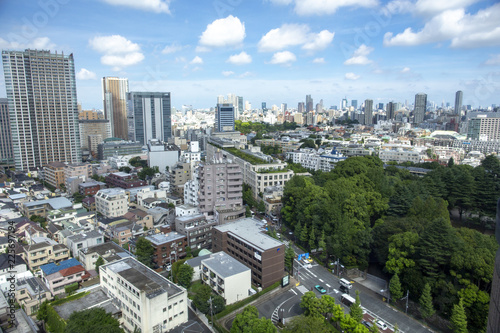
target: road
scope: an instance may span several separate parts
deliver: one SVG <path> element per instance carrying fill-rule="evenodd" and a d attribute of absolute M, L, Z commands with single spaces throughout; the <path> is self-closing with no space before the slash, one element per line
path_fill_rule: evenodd
<path fill-rule="evenodd" d="M 298 262 L 295 258 L 294 263 L 294 277 L 300 281 L 300 285 L 291 289 L 282 295 L 259 305 L 258 308 L 260 315 L 270 319 L 276 322 L 282 318 L 289 318 L 303 312 L 299 305 L 301 296 L 306 292 L 312 290 L 319 298 L 321 295 L 313 286 L 320 285 L 327 290 L 327 294 L 335 298 L 336 304 L 342 304 L 340 300 L 342 293 L 340 289 L 339 279 L 326 269 L 326 268 L 315 263 L 309 264 Z M 366 311 L 365 317 L 371 319 L 380 319 L 389 325 L 390 328 L 397 324 L 400 331 L 406 333 L 416 333 L 433 332 L 430 329 L 424 326 L 417 321 L 392 307 L 383 301 L 381 296 L 359 284 L 354 283 L 352 288 L 349 293 L 353 297 L 355 297 L 355 291 L 359 289 L 361 304 Z M 294 246 L 295 251 L 299 254 L 304 252 Z M 345 306 L 346 314 L 349 310 Z"/>

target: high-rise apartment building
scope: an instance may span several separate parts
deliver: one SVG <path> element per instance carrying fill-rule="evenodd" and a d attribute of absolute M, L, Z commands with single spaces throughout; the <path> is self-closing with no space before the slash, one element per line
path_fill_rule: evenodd
<path fill-rule="evenodd" d="M 244 110 L 243 96 L 237 96 L 238 102 L 238 111 L 235 115 L 235 119 L 239 119 L 240 115 L 243 114 Z"/>
<path fill-rule="evenodd" d="M 304 113 L 305 109 L 305 103 L 303 102 L 299 102 L 298 105 L 298 112 L 300 113 Z"/>
<path fill-rule="evenodd" d="M 351 102 L 351 106 L 355 109 L 353 110 L 357 110 L 357 100 L 352 100 Z"/>
<path fill-rule="evenodd" d="M 14 157 L 12 147 L 12 143 L 11 134 L 9 113 L 8 106 L 8 98 L 0 98 L 0 164 L 7 166 L 13 166 L 14 161 Z"/>
<path fill-rule="evenodd" d="M 373 123 L 373 100 L 371 99 L 367 99 L 366 101 L 365 99 L 364 116 L 364 124 L 367 125 L 372 125 Z"/>
<path fill-rule="evenodd" d="M 112 137 L 117 137 L 128 141 L 128 131 L 127 108 L 127 94 L 129 91 L 128 79 L 124 78 L 110 77 L 103 77 L 102 80 L 104 113 L 106 119 L 110 120 L 111 132 Z"/>
<path fill-rule="evenodd" d="M 419 93 L 415 95 L 415 102 L 413 114 L 414 116 L 414 123 L 417 124 L 421 123 L 424 121 L 425 111 L 426 113 L 427 98 L 427 94 L 423 93 Z"/>
<path fill-rule="evenodd" d="M 171 98 L 169 92 L 131 92 L 127 94 L 127 107 L 129 123 L 129 139 L 132 141 L 137 141 L 143 144 L 147 144 L 150 140 L 155 139 L 165 142 L 171 137 Z"/>
<path fill-rule="evenodd" d="M 485 114 L 479 114 L 469 119 L 467 129 L 468 129 L 467 136 L 468 139 L 484 141 L 500 140 L 500 115 L 497 113 L 487 113 Z"/>
<path fill-rule="evenodd" d="M 232 132 L 235 130 L 234 105 L 227 103 L 222 104 L 217 104 L 217 107 L 215 117 L 215 132 Z"/>
<path fill-rule="evenodd" d="M 9 110 L 13 152 L 16 170 L 27 170 L 31 167 L 41 167 L 46 165 L 50 162 L 56 161 L 76 163 L 81 161 L 81 155 L 76 87 L 73 54 L 67 55 L 36 50 L 27 50 L 23 51 L 2 51 L 2 57 Z"/>
<path fill-rule="evenodd" d="M 396 103 L 392 102 L 387 103 L 387 108 L 386 112 L 387 120 L 393 120 L 395 119 Z"/>
<path fill-rule="evenodd" d="M 454 114 L 460 116 L 462 107 L 463 93 L 462 91 L 458 91 L 456 92 L 455 101 Z"/>
<path fill-rule="evenodd" d="M 306 95 L 306 101 L 305 105 L 306 109 L 306 112 L 309 112 L 314 110 L 313 100 L 311 96 L 312 95 Z"/>

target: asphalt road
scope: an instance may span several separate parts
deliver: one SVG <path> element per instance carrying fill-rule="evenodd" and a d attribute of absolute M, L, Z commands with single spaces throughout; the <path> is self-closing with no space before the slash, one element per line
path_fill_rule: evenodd
<path fill-rule="evenodd" d="M 320 285 L 327 290 L 327 294 L 335 298 L 337 304 L 341 304 L 341 295 L 339 279 L 330 272 L 324 267 L 314 263 L 310 265 L 302 262 L 298 262 L 295 258 L 294 263 L 294 277 L 300 281 L 300 285 L 295 287 L 279 296 L 261 304 L 257 307 L 261 316 L 271 319 L 275 322 L 283 318 L 289 318 L 300 314 L 303 312 L 299 305 L 301 296 L 306 292 L 312 290 L 319 298 L 321 295 L 313 286 Z M 359 289 L 361 303 L 362 307 L 366 310 L 365 319 L 380 319 L 389 325 L 390 328 L 397 324 L 400 331 L 406 333 L 414 333 L 434 332 L 417 321 L 401 312 L 396 310 L 383 301 L 381 296 L 359 284 L 355 283 L 349 293 L 353 297 L 355 297 L 355 291 Z M 304 252 L 294 246 L 297 254 Z M 349 308 L 345 307 L 347 313 Z"/>

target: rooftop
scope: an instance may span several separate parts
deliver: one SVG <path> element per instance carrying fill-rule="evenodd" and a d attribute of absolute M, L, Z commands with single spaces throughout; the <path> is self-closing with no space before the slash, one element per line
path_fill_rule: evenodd
<path fill-rule="evenodd" d="M 81 263 L 77 260 L 73 258 L 70 259 L 62 261 L 58 264 L 54 263 L 51 263 L 40 266 L 40 269 L 43 271 L 44 275 L 49 275 L 74 266 L 81 265 Z"/>
<path fill-rule="evenodd" d="M 144 237 L 148 240 L 154 245 L 159 246 L 159 245 L 174 241 L 178 239 L 181 239 L 185 237 L 185 236 L 176 232 L 171 232 L 167 234 L 157 234 L 150 236 Z"/>
<path fill-rule="evenodd" d="M 108 242 L 96 245 L 95 245 L 85 249 L 79 250 L 85 254 L 95 253 L 104 258 L 109 262 L 132 256 L 130 253 L 115 243 L 113 242 Z"/>
<path fill-rule="evenodd" d="M 244 265 L 229 255 L 222 251 L 214 254 L 211 254 L 209 258 L 202 260 L 202 264 L 206 265 L 208 267 L 215 272 L 215 273 L 223 278 L 225 278 L 247 271 L 251 269 Z"/>
<path fill-rule="evenodd" d="M 100 237 L 103 237 L 99 232 L 95 230 L 91 230 L 91 231 L 79 234 L 77 234 L 67 237 L 67 239 L 68 239 L 75 243 L 81 241 L 88 239 Z"/>
<path fill-rule="evenodd" d="M 51 209 L 58 209 L 72 207 L 72 204 L 67 198 L 63 197 L 56 197 L 58 198 L 53 198 L 45 200 L 35 201 L 24 203 L 24 207 L 29 207 L 48 204 L 53 208 Z"/>
<path fill-rule="evenodd" d="M 230 233 L 237 238 L 244 242 L 249 243 L 258 248 L 264 251 L 277 247 L 283 246 L 284 244 L 267 235 L 262 233 L 264 224 L 259 220 L 251 218 L 245 218 L 233 222 L 218 226 L 213 227 L 221 232 L 226 232 Z"/>
<path fill-rule="evenodd" d="M 165 293 L 169 296 L 172 296 L 181 293 L 185 290 L 169 281 L 164 277 L 154 271 L 133 258 L 124 258 L 124 259 L 101 266 L 104 269 L 108 269 L 114 272 L 136 288 L 141 292 L 145 292 L 148 298 L 154 298 Z"/>

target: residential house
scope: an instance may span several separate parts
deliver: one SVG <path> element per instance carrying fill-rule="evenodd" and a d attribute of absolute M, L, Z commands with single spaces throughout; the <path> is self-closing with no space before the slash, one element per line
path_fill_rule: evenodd
<path fill-rule="evenodd" d="M 97 261 L 100 256 L 105 264 L 125 258 L 133 256 L 132 254 L 118 245 L 114 242 L 106 242 L 86 248 L 81 248 L 78 252 L 79 261 L 83 264 L 86 270 L 89 271 L 94 270 Z"/>
<path fill-rule="evenodd" d="M 104 243 L 104 236 L 96 230 L 93 230 L 88 232 L 74 235 L 67 237 L 66 240 L 67 247 L 71 250 L 73 257 L 77 257 L 80 250 L 92 246 Z"/>

